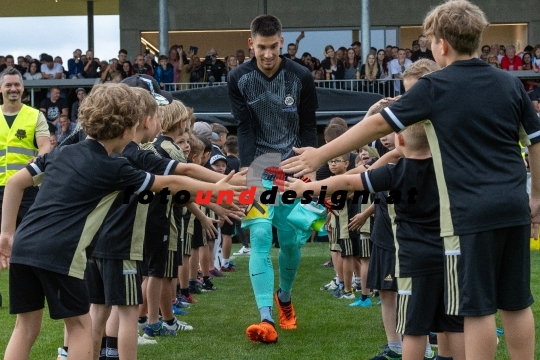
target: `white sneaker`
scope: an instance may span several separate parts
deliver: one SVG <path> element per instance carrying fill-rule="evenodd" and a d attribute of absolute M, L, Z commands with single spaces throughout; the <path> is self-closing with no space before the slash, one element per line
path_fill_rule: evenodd
<path fill-rule="evenodd" d="M 66 351 L 61 347 L 59 348 L 58 349 L 58 355 L 57 360 L 67 360 L 68 355 Z"/>
<path fill-rule="evenodd" d="M 244 245 L 238 252 L 234 253 L 234 255 L 249 255 L 250 253 L 250 248 L 246 248 Z"/>
<path fill-rule="evenodd" d="M 180 331 L 189 331 L 193 330 L 193 327 L 185 322 L 175 319 L 174 324 L 169 326 L 166 322 L 162 322 L 163 327 L 167 334 L 168 335 L 175 335 Z"/>
<path fill-rule="evenodd" d="M 157 341 L 155 340 L 148 339 L 142 336 L 138 336 L 138 345 L 152 345 L 157 344 Z"/>

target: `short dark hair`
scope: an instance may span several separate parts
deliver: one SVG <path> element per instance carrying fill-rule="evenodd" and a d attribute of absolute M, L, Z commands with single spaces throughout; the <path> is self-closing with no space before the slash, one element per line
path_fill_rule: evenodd
<path fill-rule="evenodd" d="M 281 35 L 282 29 L 282 25 L 279 19 L 272 15 L 260 15 L 254 19 L 251 23 L 250 27 L 251 31 L 251 36 L 254 37 L 258 35 L 266 37 L 277 35 Z"/>
<path fill-rule="evenodd" d="M 195 136 L 204 144 L 204 148 L 203 153 L 210 152 L 212 151 L 212 145 L 211 141 L 207 138 L 197 135 Z"/>
<path fill-rule="evenodd" d="M 347 128 L 342 126 L 343 125 L 335 124 L 330 124 L 324 131 L 324 139 L 326 142 L 330 142 L 334 140 L 345 133 L 347 130 Z"/>
<path fill-rule="evenodd" d="M 289 46 L 294 46 L 296 49 L 296 44 L 294 43 L 290 43 L 287 45 L 287 49 Z"/>
<path fill-rule="evenodd" d="M 224 145 L 224 147 L 229 153 L 238 154 L 238 140 L 237 136 L 233 135 L 229 135 L 228 137 L 227 135 L 226 141 Z"/>
<path fill-rule="evenodd" d="M 158 61 L 164 60 L 168 60 L 168 57 L 165 55 L 160 55 L 158 59 Z"/>
<path fill-rule="evenodd" d="M 11 55 L 6 55 L 5 59 L 6 57 L 6 61 L 8 59 L 13 59 L 15 58 Z"/>
<path fill-rule="evenodd" d="M 351 47 L 356 46 L 360 46 L 361 48 L 361 43 L 358 41 L 354 41 L 351 45 Z"/>
<path fill-rule="evenodd" d="M 120 49 L 118 53 L 119 54 L 123 53 L 123 54 L 127 55 L 128 54 L 127 50 L 123 49 Z"/>

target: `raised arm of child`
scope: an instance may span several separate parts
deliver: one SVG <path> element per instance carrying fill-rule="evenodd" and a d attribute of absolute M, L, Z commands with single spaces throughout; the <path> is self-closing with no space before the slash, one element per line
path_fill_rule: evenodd
<path fill-rule="evenodd" d="M 16 228 L 16 223 L 18 211 L 21 203 L 24 191 L 27 188 L 34 185 L 34 180 L 35 180 L 27 169 L 23 169 L 12 176 L 6 183 L 2 207 L 2 217 L 0 239 L 0 261 L 3 267 L 8 267 L 13 243 L 13 238 Z"/>

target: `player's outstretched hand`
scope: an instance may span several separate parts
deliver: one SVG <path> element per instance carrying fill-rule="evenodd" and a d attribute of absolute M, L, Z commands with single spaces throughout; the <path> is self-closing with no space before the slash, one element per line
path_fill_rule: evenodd
<path fill-rule="evenodd" d="M 540 199 L 531 198 L 530 200 L 531 220 L 531 237 L 535 239 L 536 241 L 538 238 L 539 229 L 540 221 Z"/>
<path fill-rule="evenodd" d="M 8 268 L 9 266 L 10 259 L 12 246 L 13 242 L 13 234 L 0 233 L 0 262 L 2 266 L 2 268 Z"/>
<path fill-rule="evenodd" d="M 230 204 L 226 204 L 223 202 L 219 205 L 228 209 L 239 210 L 239 197 L 241 192 L 247 190 L 246 182 L 244 185 L 232 185 L 231 180 L 235 172 L 233 171 L 216 183 L 217 187 L 217 192 L 212 193 L 212 200 L 216 201 L 220 191 L 228 191 L 232 190 L 234 195 L 233 198 L 233 202 Z"/>
<path fill-rule="evenodd" d="M 296 195 L 296 198 L 301 198 L 303 193 L 306 189 L 306 183 L 303 181 L 299 179 L 292 177 L 288 177 L 284 184 L 284 190 L 287 191 L 294 191 Z"/>
<path fill-rule="evenodd" d="M 216 239 L 218 232 L 216 228 L 216 227 L 219 222 L 219 220 L 210 218 L 211 217 L 205 216 L 204 218 L 200 220 L 201 225 L 203 233 L 207 238 L 208 239 Z"/>
<path fill-rule="evenodd" d="M 313 172 L 317 170 L 323 163 L 322 159 L 319 155 L 319 149 L 311 147 L 299 148 L 292 148 L 299 155 L 288 159 L 282 162 L 281 166 L 283 171 L 287 173 L 294 173 L 296 177 L 300 178 L 302 176 Z"/>

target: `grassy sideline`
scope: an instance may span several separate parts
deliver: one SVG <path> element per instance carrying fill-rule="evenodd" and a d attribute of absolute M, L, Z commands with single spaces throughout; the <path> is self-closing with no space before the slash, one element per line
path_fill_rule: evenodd
<path fill-rule="evenodd" d="M 181 319 L 194 326 L 194 331 L 182 333 L 175 337 L 157 339 L 160 344 L 139 347 L 139 359 L 221 359 L 323 359 L 327 358 L 352 359 L 368 359 L 380 351 L 379 346 L 386 343 L 380 313 L 380 307 L 364 308 L 352 308 L 347 306 L 350 301 L 334 299 L 330 292 L 319 291 L 319 287 L 329 281 L 333 275 L 333 270 L 321 266 L 328 258 L 327 243 L 307 243 L 303 249 L 303 257 L 293 292 L 293 299 L 298 318 L 299 328 L 294 331 L 279 331 L 279 342 L 273 345 L 253 344 L 247 340 L 244 332 L 247 326 L 258 321 L 259 317 L 254 300 L 247 270 L 249 256 L 239 256 L 234 259 L 239 271 L 213 281 L 219 289 L 214 293 L 206 293 L 197 296 L 199 303 L 193 305 Z M 32 351 L 31 360 L 56 359 L 57 348 L 63 344 L 63 322 L 50 320 L 46 310 L 40 335 Z M 4 271 L 0 279 L 0 292 L 5 300 L 0 312 L 0 354 L 3 354 L 15 322 L 15 316 L 9 315 L 8 306 L 8 272 Z M 532 278 L 532 291 L 537 301 L 533 306 L 536 323 L 536 357 L 540 358 L 540 305 L 537 300 L 540 296 L 540 251 L 532 251 L 531 256 Z M 497 353 L 496 360 L 509 359 L 503 334 Z M 277 249 L 273 249 L 274 266 L 277 270 Z M 235 244 L 232 251 L 238 251 L 239 245 Z M 275 308 L 274 316 L 277 320 L 277 312 Z"/>

